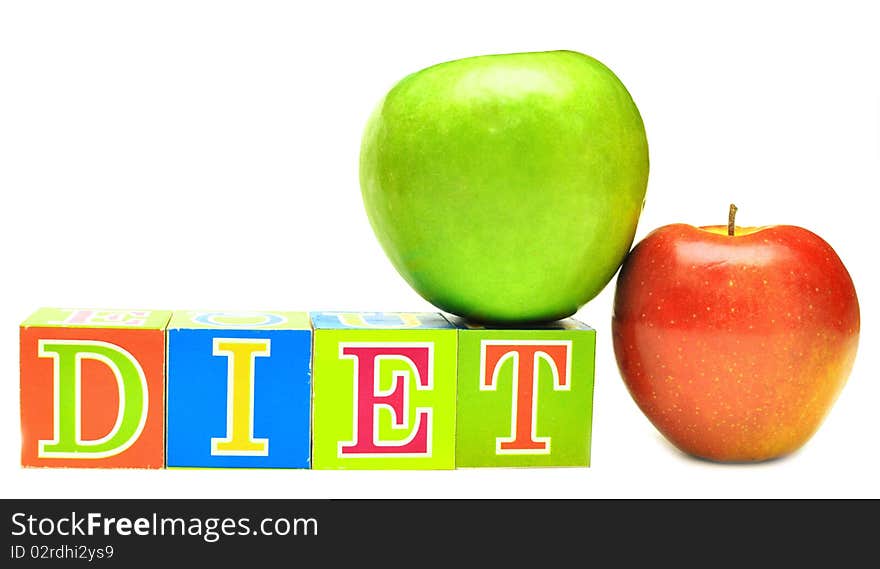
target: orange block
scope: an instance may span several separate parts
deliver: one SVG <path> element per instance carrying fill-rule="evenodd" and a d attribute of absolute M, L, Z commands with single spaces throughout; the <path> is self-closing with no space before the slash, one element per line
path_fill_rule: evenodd
<path fill-rule="evenodd" d="M 20 340 L 22 453 L 22 465 L 49 467 L 150 468 L 164 467 L 165 329 L 171 315 L 170 311 L 54 309 L 43 308 L 22 323 Z"/>

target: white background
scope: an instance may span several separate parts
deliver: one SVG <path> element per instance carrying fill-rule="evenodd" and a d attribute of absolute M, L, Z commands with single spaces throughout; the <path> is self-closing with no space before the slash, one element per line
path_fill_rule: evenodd
<path fill-rule="evenodd" d="M 691 2 L 351 2 L 4 2 L 0 11 L 0 233 L 3 277 L 0 303 L 0 497 L 769 497 L 880 496 L 878 317 L 877 195 L 880 160 L 880 16 L 868 3 L 836 2 L 823 9 L 806 2 Z M 176 308 L 430 310 L 393 270 L 373 236 L 363 211 L 356 175 L 361 130 L 375 102 L 402 76 L 434 63 L 478 54 L 570 48 L 587 53 L 609 65 L 626 84 L 644 116 L 651 151 L 651 171 L 646 204 L 636 238 L 673 221 L 700 225 L 725 223 L 729 201 L 738 204 L 740 225 L 796 224 L 817 232 L 834 246 L 854 277 L 862 306 L 862 334 L 858 359 L 847 386 L 820 431 L 798 454 L 758 465 L 722 466 L 684 457 L 661 438 L 632 402 L 617 372 L 609 336 L 613 283 L 577 315 L 599 330 L 592 468 L 414 472 L 25 470 L 19 467 L 18 323 L 39 306 Z"/>

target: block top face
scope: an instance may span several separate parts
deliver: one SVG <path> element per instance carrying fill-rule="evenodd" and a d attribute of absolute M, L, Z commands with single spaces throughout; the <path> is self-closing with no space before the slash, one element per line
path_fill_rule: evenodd
<path fill-rule="evenodd" d="M 310 316 L 315 329 L 367 329 L 373 330 L 436 329 L 452 329 L 456 328 L 440 313 L 420 312 L 350 312 L 334 311 L 332 312 L 311 312 Z"/>
<path fill-rule="evenodd" d="M 573 318 L 568 318 L 551 322 L 522 324 L 489 324 L 469 322 L 462 318 L 457 316 L 447 316 L 448 320 L 457 328 L 461 330 L 503 330 L 520 331 L 543 330 L 577 330 L 594 331 L 593 328 Z"/>
<path fill-rule="evenodd" d="M 128 329 L 149 329 L 164 330 L 173 312 L 165 310 L 111 309 L 55 308 L 44 307 L 37 310 L 22 323 L 21 327 L 50 327 L 83 328 Z"/>
<path fill-rule="evenodd" d="M 175 311 L 168 325 L 168 329 L 204 329 L 227 330 L 311 330 L 308 312 L 275 311 L 251 311 L 247 312 L 213 311 L 188 311 Z"/>

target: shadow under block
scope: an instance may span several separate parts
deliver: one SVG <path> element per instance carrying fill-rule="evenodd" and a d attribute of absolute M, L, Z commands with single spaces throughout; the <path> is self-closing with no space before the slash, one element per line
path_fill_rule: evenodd
<path fill-rule="evenodd" d="M 594 330 L 571 318 L 557 322 L 523 328 L 486 328 L 471 325 L 455 317 L 449 318 L 459 329 L 456 466 L 463 467 L 589 466 L 596 335 Z"/>
<path fill-rule="evenodd" d="M 455 465 L 455 427 L 457 331 L 442 315 L 435 313 L 366 313 L 312 312 L 314 334 L 313 391 L 314 434 L 313 439 L 313 469 L 452 469 Z"/>
<path fill-rule="evenodd" d="M 227 468 L 232 467 L 265 468 L 310 468 L 310 378 L 312 334 L 308 314 L 301 312 L 242 313 L 175 311 L 168 327 L 168 378 L 167 467 Z"/>
<path fill-rule="evenodd" d="M 43 467 L 162 468 L 164 464 L 165 368 L 165 329 L 172 312 L 149 310 L 101 310 L 42 308 L 29 317 L 20 327 L 20 393 L 22 440 L 21 465 Z"/>

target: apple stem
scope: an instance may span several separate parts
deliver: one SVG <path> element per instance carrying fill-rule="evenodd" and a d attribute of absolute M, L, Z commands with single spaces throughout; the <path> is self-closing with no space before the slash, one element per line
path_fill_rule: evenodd
<path fill-rule="evenodd" d="M 738 209 L 735 204 L 731 203 L 729 208 L 728 223 L 727 228 L 729 236 L 735 236 L 735 219 L 736 213 Z"/>

